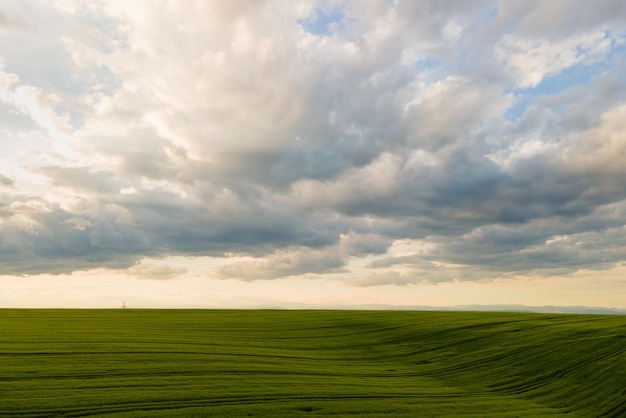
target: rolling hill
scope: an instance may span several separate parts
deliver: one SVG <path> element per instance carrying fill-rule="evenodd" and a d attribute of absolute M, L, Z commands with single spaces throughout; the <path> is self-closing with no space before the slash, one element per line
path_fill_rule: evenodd
<path fill-rule="evenodd" d="M 360 311 L 316 311 L 142 310 L 114 310 L 0 310 L 0 417 L 98 416 L 133 417 L 211 416 L 228 417 L 251 416 L 416 416 L 537 417 L 566 415 L 572 417 L 626 417 L 626 316 L 479 312 Z"/>

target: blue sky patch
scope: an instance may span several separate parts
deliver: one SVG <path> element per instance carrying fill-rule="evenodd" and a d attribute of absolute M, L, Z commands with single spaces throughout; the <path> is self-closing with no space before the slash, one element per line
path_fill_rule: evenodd
<path fill-rule="evenodd" d="M 626 46 L 620 45 L 613 48 L 604 60 L 599 61 L 589 65 L 582 63 L 577 64 L 563 70 L 555 74 L 545 77 L 537 86 L 528 88 L 517 88 L 507 89 L 504 93 L 513 93 L 516 97 L 516 103 L 505 112 L 505 119 L 510 120 L 515 120 L 522 116 L 535 97 L 548 96 L 558 94 L 578 86 L 588 85 L 593 77 L 612 71 L 613 67 L 613 58 L 618 54 L 623 54 L 626 50 Z"/>
<path fill-rule="evenodd" d="M 331 34 L 331 24 L 336 23 L 341 29 L 345 28 L 345 15 L 343 10 L 338 7 L 333 7 L 335 8 L 325 10 L 316 8 L 314 17 L 299 20 L 298 23 L 308 32 L 317 35 L 325 36 Z"/>

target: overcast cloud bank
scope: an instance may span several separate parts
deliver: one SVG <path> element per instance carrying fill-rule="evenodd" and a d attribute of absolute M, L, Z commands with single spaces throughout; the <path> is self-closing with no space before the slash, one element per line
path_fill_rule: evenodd
<path fill-rule="evenodd" d="M 143 259 L 208 256 L 233 260 L 206 271 L 209 277 L 250 281 L 298 276 L 334 278 L 352 286 L 405 285 L 414 283 L 567 274 L 582 270 L 607 270 L 626 262 L 626 5 L 622 0 L 525 2 L 471 1 L 258 1 L 156 2 L 132 1 L 0 2 L 0 275 L 58 274 L 95 268 L 127 269 L 132 276 L 171 279 L 187 272 L 187 268 L 139 264 Z"/>

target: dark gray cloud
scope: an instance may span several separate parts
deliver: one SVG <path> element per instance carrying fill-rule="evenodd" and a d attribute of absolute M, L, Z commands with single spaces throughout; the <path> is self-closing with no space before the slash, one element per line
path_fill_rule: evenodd
<path fill-rule="evenodd" d="M 149 190 L 131 194 L 108 194 L 113 187 L 103 187 L 109 180 L 101 173 L 92 176 L 87 169 L 53 170 L 49 168 L 45 172 L 54 174 L 53 181 L 60 181 L 60 175 L 73 178 L 63 186 L 74 191 L 82 191 L 93 197 L 80 212 L 71 212 L 54 205 L 41 211 L 46 202 L 23 197 L 23 208 L 16 207 L 7 215 L 14 222 L 2 225 L 3 237 L 0 261 L 6 272 L 11 274 L 64 273 L 91 267 L 110 267 L 123 268 L 131 266 L 144 257 L 162 257 L 170 255 L 207 255 L 222 256 L 226 253 L 264 255 L 281 248 L 297 245 L 319 248 L 335 244 L 339 239 L 336 226 L 322 218 L 303 218 L 291 209 L 271 204 L 259 194 L 240 196 L 224 189 L 220 195 L 200 201 L 186 198 L 168 191 Z M 26 224 L 20 223 L 15 213 L 25 212 L 29 206 L 34 212 Z"/>
<path fill-rule="evenodd" d="M 547 275 L 551 270 L 555 274 L 575 271 L 581 268 L 592 269 L 603 269 L 612 267 L 623 262 L 623 249 L 626 244 L 624 237 L 624 215 L 626 211 L 626 200 L 598 208 L 592 213 L 585 216 L 570 218 L 541 218 L 533 221 L 512 225 L 494 224 L 477 228 L 466 234 L 454 238 L 440 237 L 434 241 L 435 247 L 426 251 L 409 255 L 384 258 L 371 262 L 369 266 L 375 269 L 387 268 L 397 266 L 411 266 L 417 268 L 425 268 L 439 262 L 457 266 L 464 266 L 469 271 L 482 272 L 484 278 L 498 274 L 540 272 Z M 457 270 L 455 278 L 463 277 Z"/>

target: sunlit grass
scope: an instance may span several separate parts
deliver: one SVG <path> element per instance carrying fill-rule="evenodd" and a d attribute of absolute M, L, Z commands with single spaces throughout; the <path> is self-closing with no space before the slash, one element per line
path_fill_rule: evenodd
<path fill-rule="evenodd" d="M 0 310 L 0 416 L 186 416 L 362 416 L 487 416 L 500 417 L 537 416 L 626 417 L 626 316 L 615 316 L 437 312 L 129 310 Z"/>

